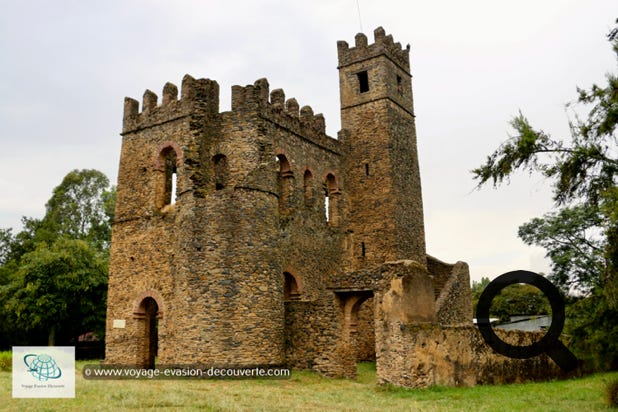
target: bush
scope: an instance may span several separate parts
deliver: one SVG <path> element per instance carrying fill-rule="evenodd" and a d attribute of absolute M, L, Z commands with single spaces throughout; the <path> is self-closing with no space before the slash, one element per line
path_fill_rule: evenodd
<path fill-rule="evenodd" d="M 585 369 L 591 371 L 603 371 L 618 370 L 618 324 L 615 320 L 618 316 L 618 309 L 610 303 L 602 292 L 598 291 L 586 297 L 568 305 L 566 309 L 565 335 L 569 336 L 569 347 L 578 358 L 584 361 Z"/>
<path fill-rule="evenodd" d="M 607 384 L 606 389 L 606 399 L 609 406 L 614 408 L 618 407 L 618 380 L 614 380 Z"/>
<path fill-rule="evenodd" d="M 8 351 L 3 351 L 5 352 L 0 352 L 0 371 L 11 371 L 12 367 L 12 352 Z"/>

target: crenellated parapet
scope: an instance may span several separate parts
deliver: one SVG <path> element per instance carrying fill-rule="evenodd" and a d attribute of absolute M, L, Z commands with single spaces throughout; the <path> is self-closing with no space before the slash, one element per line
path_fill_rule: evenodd
<path fill-rule="evenodd" d="M 339 68 L 367 59 L 383 55 L 390 59 L 408 73 L 410 72 L 409 57 L 410 46 L 408 45 L 404 49 L 399 42 L 395 43 L 393 39 L 392 35 L 386 35 L 385 30 L 381 27 L 374 29 L 374 43 L 369 45 L 366 35 L 362 33 L 358 33 L 355 37 L 355 43 L 354 47 L 350 47 L 346 41 L 338 41 L 337 44 L 339 64 Z"/>
<path fill-rule="evenodd" d="M 141 111 L 137 100 L 126 97 L 124 103 L 123 128 L 123 134 L 154 126 L 198 113 L 203 114 L 217 114 L 219 110 L 219 87 L 216 81 L 208 79 L 195 79 L 187 74 L 182 80 L 180 100 L 178 96 L 178 86 L 168 82 L 163 86 L 161 104 L 158 103 L 158 96 L 150 90 L 146 90 L 143 95 Z"/>
<path fill-rule="evenodd" d="M 315 114 L 312 108 L 307 105 L 301 107 L 295 98 L 286 99 L 285 92 L 280 88 L 270 91 L 267 79 L 263 78 L 255 81 L 253 85 L 232 87 L 232 112 L 253 111 L 257 112 L 261 117 L 270 121 L 278 126 L 288 130 L 298 136 L 335 152 L 340 152 L 340 143 L 326 134 L 325 127 L 325 120 L 322 114 Z"/>

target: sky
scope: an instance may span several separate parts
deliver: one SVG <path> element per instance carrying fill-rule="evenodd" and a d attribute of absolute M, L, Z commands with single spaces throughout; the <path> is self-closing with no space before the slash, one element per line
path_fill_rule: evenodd
<path fill-rule="evenodd" d="M 569 137 L 568 121 L 573 115 L 564 106 L 576 98 L 576 88 L 603 82 L 605 74 L 616 70 L 616 62 L 606 37 L 618 15 L 616 0 L 522 0 L 515 2 L 475 0 L 463 1 L 277 0 L 245 1 L 196 0 L 18 1 L 0 0 L 0 144 L 0 227 L 20 230 L 20 216 L 41 217 L 53 189 L 71 169 L 99 169 L 115 183 L 120 153 L 123 100 L 126 95 L 140 101 L 144 91 L 149 88 L 160 96 L 163 85 L 169 81 L 179 86 L 184 74 L 216 80 L 221 88 L 221 111 L 230 110 L 230 86 L 251 84 L 259 78 L 268 77 L 271 89 L 284 88 L 285 94 L 325 115 L 328 135 L 336 136 L 340 126 L 336 41 L 345 40 L 353 46 L 355 33 L 364 32 L 373 43 L 373 30 L 380 25 L 400 43 L 411 45 L 411 67 L 428 253 L 446 262 L 467 261 L 473 281 L 519 269 L 548 273 L 549 266 L 543 249 L 525 245 L 517 236 L 518 226 L 553 209 L 550 183 L 538 175 L 521 173 L 496 190 L 490 185 L 477 191 L 470 170 L 481 165 L 486 157 L 510 136 L 509 120 L 521 110 L 534 126 L 560 139 Z"/>

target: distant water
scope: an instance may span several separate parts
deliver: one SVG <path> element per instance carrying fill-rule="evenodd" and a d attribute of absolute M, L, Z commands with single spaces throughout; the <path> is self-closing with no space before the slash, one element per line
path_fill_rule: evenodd
<path fill-rule="evenodd" d="M 506 330 L 538 331 L 543 330 L 547 328 L 551 325 L 551 316 L 547 315 L 527 315 L 525 316 L 514 316 L 510 318 L 510 322 L 504 323 L 498 325 L 494 325 L 494 328 Z"/>

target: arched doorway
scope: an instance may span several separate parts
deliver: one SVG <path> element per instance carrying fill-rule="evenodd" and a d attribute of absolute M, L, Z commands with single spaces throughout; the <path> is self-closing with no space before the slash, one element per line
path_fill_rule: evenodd
<path fill-rule="evenodd" d="M 141 302 L 139 306 L 138 319 L 141 331 L 140 335 L 140 353 L 137 355 L 142 367 L 149 369 L 155 368 L 155 363 L 158 350 L 158 325 L 159 307 L 155 299 L 151 297 L 146 297 Z"/>
<path fill-rule="evenodd" d="M 335 292 L 338 298 L 341 311 L 341 345 L 344 356 L 342 362 L 346 371 L 346 376 L 356 376 L 356 362 L 375 359 L 375 340 L 373 291 L 366 289 L 349 289 L 345 290 L 336 290 Z"/>

